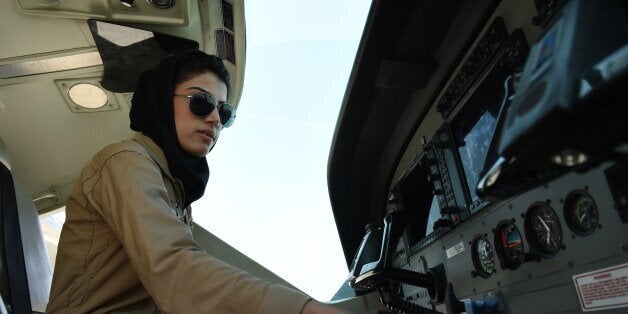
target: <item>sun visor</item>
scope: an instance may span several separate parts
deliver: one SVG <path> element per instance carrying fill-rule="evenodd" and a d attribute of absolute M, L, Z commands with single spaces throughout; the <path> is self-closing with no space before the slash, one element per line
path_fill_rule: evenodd
<path fill-rule="evenodd" d="M 121 93 L 134 92 L 138 76 L 145 70 L 155 67 L 159 61 L 171 54 L 192 49 L 198 49 L 199 44 L 195 41 L 161 33 L 148 31 L 130 27 L 100 21 L 88 20 L 89 27 L 103 62 L 104 74 L 101 83 L 102 87 L 112 92 Z"/>

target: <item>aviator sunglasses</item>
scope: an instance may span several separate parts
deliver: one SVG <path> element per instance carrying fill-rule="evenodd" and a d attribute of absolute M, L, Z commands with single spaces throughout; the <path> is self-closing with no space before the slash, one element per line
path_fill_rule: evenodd
<path fill-rule="evenodd" d="M 199 91 L 189 95 L 173 94 L 176 96 L 185 97 L 189 99 L 189 109 L 194 115 L 205 118 L 212 113 L 214 109 L 218 108 L 218 112 L 221 124 L 226 128 L 233 124 L 236 114 L 236 108 L 231 104 L 224 102 L 217 103 L 216 99 L 209 93 Z"/>

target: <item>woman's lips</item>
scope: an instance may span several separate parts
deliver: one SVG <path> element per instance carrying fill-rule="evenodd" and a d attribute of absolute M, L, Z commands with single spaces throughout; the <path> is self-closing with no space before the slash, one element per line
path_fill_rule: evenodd
<path fill-rule="evenodd" d="M 214 139 L 209 132 L 199 131 L 196 132 L 199 134 L 200 134 L 201 138 L 208 142 L 213 141 L 214 141 Z"/>

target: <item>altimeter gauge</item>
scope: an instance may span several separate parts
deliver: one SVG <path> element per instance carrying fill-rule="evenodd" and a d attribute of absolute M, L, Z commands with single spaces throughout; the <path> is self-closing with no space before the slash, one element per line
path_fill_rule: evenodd
<path fill-rule="evenodd" d="M 524 227 L 526 238 L 532 252 L 541 257 L 546 258 L 554 256 L 560 249 L 562 245 L 562 230 L 558 215 L 554 211 L 547 203 L 537 202 L 531 205 L 525 214 Z"/>

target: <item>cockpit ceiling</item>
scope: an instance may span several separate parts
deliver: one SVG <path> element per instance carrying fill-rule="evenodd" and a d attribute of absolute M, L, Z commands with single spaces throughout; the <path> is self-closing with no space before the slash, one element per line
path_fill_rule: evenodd
<path fill-rule="evenodd" d="M 69 190 L 84 163 L 97 151 L 108 144 L 131 137 L 128 118 L 134 82 L 139 72 L 148 66 L 139 61 L 156 60 L 178 50 L 166 49 L 154 58 L 137 56 L 132 52 L 123 58 L 115 51 L 129 49 L 147 39 L 176 46 L 180 42 L 185 42 L 185 47 L 200 49 L 223 58 L 232 78 L 230 102 L 238 104 L 243 85 L 245 58 L 245 33 L 243 1 L 212 0 L 202 1 L 176 0 L 173 6 L 161 8 L 153 5 L 164 2 L 140 0 L 117 1 L 87 0 L 83 1 L 51 0 L 20 0 L 16 1 L 0 1 L 0 25 L 6 31 L 0 33 L 0 137 L 6 144 L 14 173 L 35 198 L 42 195 L 55 195 L 36 202 L 41 211 L 62 205 Z M 100 93 L 108 98 L 99 102 L 105 104 L 102 108 L 86 109 L 74 104 L 68 94 L 74 84 L 113 90 Z M 90 21 L 100 29 L 104 41 L 115 43 L 116 48 L 104 54 L 90 30 Z M 127 77 L 123 86 L 103 76 L 109 70 L 114 76 L 121 73 L 136 73 Z M 124 61 L 127 65 L 110 66 L 117 59 Z M 136 29 L 135 35 L 120 29 Z"/>

